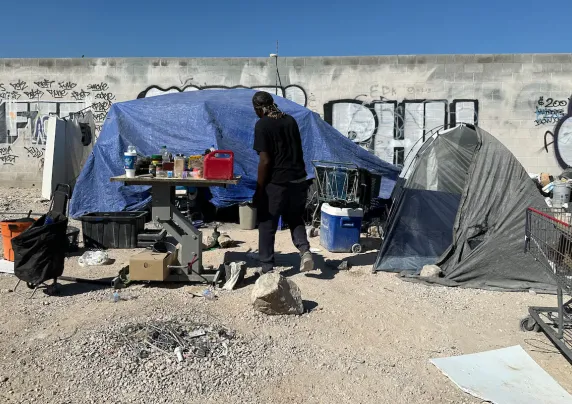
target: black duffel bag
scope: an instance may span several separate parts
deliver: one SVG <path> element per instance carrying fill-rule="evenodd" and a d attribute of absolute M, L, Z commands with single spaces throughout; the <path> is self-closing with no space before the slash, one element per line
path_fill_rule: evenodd
<path fill-rule="evenodd" d="M 37 286 L 50 279 L 56 279 L 63 274 L 66 253 L 68 246 L 68 239 L 66 235 L 68 223 L 68 218 L 60 213 L 49 213 L 39 218 L 32 226 L 18 236 L 12 239 L 12 245 L 14 252 L 14 273 L 16 277 L 32 286 Z"/>

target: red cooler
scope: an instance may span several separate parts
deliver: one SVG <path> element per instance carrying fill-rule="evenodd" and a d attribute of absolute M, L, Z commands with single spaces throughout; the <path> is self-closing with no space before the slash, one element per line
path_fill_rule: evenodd
<path fill-rule="evenodd" d="M 232 151 L 222 150 L 217 150 L 205 156 L 204 161 L 203 174 L 203 178 L 213 180 L 230 180 L 234 178 L 233 166 L 234 160 L 234 154 Z"/>

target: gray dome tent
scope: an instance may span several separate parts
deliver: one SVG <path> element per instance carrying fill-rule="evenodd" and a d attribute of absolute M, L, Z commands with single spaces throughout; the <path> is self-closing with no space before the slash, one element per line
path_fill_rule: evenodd
<path fill-rule="evenodd" d="M 554 281 L 532 257 L 524 253 L 525 212 L 528 206 L 545 207 L 543 199 L 526 171 L 510 151 L 489 133 L 475 126 L 461 125 L 432 136 L 422 145 L 401 182 L 394 192 L 394 202 L 386 230 L 386 234 L 374 266 L 376 271 L 401 272 L 406 279 L 452 286 L 515 291 L 532 289 L 547 292 L 554 292 Z M 421 278 L 416 275 L 423 266 L 429 264 L 438 264 L 444 273 L 442 278 Z"/>

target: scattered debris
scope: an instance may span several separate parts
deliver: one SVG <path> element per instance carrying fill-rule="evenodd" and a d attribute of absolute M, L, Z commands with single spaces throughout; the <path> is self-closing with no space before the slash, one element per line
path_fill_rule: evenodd
<path fill-rule="evenodd" d="M 179 362 L 188 357 L 206 358 L 211 357 L 219 357 L 228 355 L 229 342 L 234 337 L 234 333 L 224 329 L 217 329 L 204 325 L 191 322 L 163 321 L 152 321 L 144 323 L 127 325 L 114 335 L 115 345 L 124 347 L 133 358 L 148 359 L 157 355 L 169 358 L 174 352 Z"/>
<path fill-rule="evenodd" d="M 206 335 L 206 333 L 203 329 L 199 329 L 194 331 L 190 333 L 189 334 L 189 338 L 193 338 L 200 337 Z"/>
<path fill-rule="evenodd" d="M 347 260 L 343 260 L 338 266 L 337 269 L 343 271 L 345 271 L 351 269 L 351 265 Z"/>
<path fill-rule="evenodd" d="M 214 248 L 219 245 L 218 241 L 221 234 L 218 230 L 218 226 L 217 228 L 216 225 L 212 233 L 206 237 L 207 238 L 203 240 L 203 244 L 204 248 L 208 250 L 209 249 Z"/>
<path fill-rule="evenodd" d="M 435 265 L 426 265 L 421 269 L 420 276 L 423 277 L 440 277 L 442 272 L 439 266 Z"/>
<path fill-rule="evenodd" d="M 263 313 L 271 315 L 296 314 L 303 314 L 304 310 L 300 289 L 293 281 L 284 277 L 277 273 L 268 273 L 261 276 L 256 282 L 252 292 L 251 299 L 254 309 Z"/>
<path fill-rule="evenodd" d="M 379 227 L 377 225 L 373 225 L 369 227 L 367 233 L 370 237 L 376 238 L 380 238 L 381 236 Z"/>
<path fill-rule="evenodd" d="M 207 326 L 190 322 L 164 321 L 151 321 L 146 323 L 132 324 L 126 326 L 114 335 L 115 345 L 121 346 L 126 349 L 131 356 L 140 359 L 147 359 L 159 355 L 170 357 L 173 351 L 180 363 L 184 357 L 196 357 L 201 358 L 227 356 L 229 347 L 229 341 L 234 337 L 234 333 L 224 329 L 217 329 Z M 180 352 L 181 360 L 177 352 Z"/>
<path fill-rule="evenodd" d="M 316 237 L 320 235 L 320 229 L 315 227 L 310 227 L 306 229 L 307 236 L 308 238 L 312 238 Z"/>
<path fill-rule="evenodd" d="M 79 258 L 78 262 L 81 267 L 105 265 L 105 264 L 109 263 L 109 257 L 107 252 L 98 250 L 99 251 L 87 251 Z"/>
<path fill-rule="evenodd" d="M 218 237 L 218 243 L 221 248 L 231 248 L 234 244 L 234 240 L 231 239 L 229 235 L 225 234 L 223 234 Z"/>
<path fill-rule="evenodd" d="M 181 347 L 176 347 L 174 351 L 175 355 L 176 355 L 177 359 L 178 362 L 182 362 L 184 358 L 183 357 L 182 351 Z"/>
<path fill-rule="evenodd" d="M 237 283 L 239 283 L 244 277 L 246 270 L 246 262 L 241 261 L 237 262 L 225 263 L 226 281 L 222 289 L 227 290 L 233 290 Z"/>
<path fill-rule="evenodd" d="M 207 288 L 202 292 L 202 296 L 208 300 L 216 300 L 217 297 L 213 290 L 209 288 Z"/>

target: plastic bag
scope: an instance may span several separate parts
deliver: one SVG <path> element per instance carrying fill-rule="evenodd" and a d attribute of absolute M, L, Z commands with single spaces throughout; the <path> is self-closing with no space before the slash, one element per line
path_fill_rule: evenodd
<path fill-rule="evenodd" d="M 90 266 L 106 265 L 109 261 L 109 257 L 106 251 L 88 251 L 81 256 L 78 261 L 79 265 L 83 267 Z"/>

